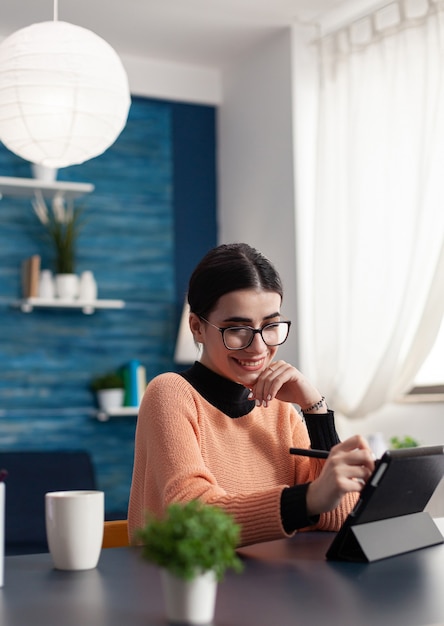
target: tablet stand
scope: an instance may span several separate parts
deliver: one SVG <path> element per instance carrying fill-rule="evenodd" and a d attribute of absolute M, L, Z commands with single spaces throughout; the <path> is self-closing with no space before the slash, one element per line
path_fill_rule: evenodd
<path fill-rule="evenodd" d="M 370 562 L 386 558 L 433 545 L 444 543 L 444 538 L 428 512 L 424 512 L 417 513 L 350 526 L 343 540 L 339 546 L 334 541 L 327 555 L 327 559 L 361 562 Z"/>

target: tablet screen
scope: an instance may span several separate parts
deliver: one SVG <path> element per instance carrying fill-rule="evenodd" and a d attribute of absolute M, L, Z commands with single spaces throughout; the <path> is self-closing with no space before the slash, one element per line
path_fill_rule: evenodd
<path fill-rule="evenodd" d="M 434 492 L 444 473 L 444 461 L 443 446 L 431 446 L 387 451 L 377 463 L 374 471 L 363 490 L 357 503 L 351 514 L 354 524 L 362 523 L 404 515 L 418 512 L 424 509 Z"/>
<path fill-rule="evenodd" d="M 423 511 L 444 474 L 444 446 L 430 446 L 416 448 L 387 451 L 376 464 L 375 469 L 361 493 L 358 502 L 347 518 L 327 551 L 326 558 L 334 560 L 370 561 L 443 542 L 443 538 L 428 513 Z"/>

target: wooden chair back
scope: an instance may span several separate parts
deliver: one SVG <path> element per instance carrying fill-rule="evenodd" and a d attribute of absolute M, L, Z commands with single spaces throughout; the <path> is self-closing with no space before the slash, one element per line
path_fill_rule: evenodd
<path fill-rule="evenodd" d="M 113 520 L 104 522 L 104 533 L 103 537 L 102 548 L 125 547 L 129 546 L 128 529 L 127 520 Z"/>

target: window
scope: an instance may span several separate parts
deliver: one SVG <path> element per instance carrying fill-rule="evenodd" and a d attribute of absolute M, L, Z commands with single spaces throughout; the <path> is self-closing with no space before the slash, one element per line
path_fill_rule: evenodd
<path fill-rule="evenodd" d="M 413 388 L 409 391 L 407 399 L 411 401 L 444 401 L 444 319 L 441 325 L 440 330 L 434 345 L 429 355 L 417 375 L 415 379 Z"/>

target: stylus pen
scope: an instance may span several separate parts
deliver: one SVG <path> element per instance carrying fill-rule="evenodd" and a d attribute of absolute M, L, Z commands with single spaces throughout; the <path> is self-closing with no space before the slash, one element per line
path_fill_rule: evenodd
<path fill-rule="evenodd" d="M 324 459 L 328 458 L 329 454 L 329 451 L 324 450 L 312 449 L 290 448 L 290 453 L 297 455 L 310 457 Z"/>

